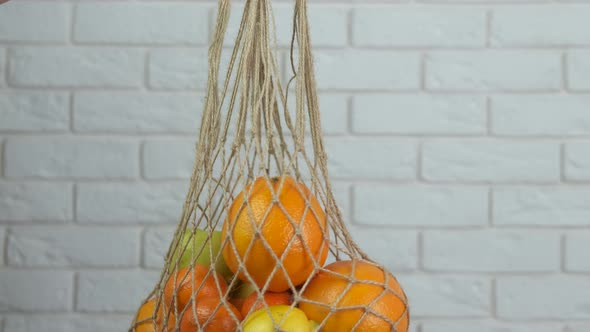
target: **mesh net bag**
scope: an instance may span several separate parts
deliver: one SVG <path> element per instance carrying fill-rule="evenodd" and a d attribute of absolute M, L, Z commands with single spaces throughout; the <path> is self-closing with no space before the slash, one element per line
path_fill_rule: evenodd
<path fill-rule="evenodd" d="M 155 288 L 142 304 L 129 330 L 133 332 L 159 331 L 239 331 L 254 332 L 277 331 L 388 331 L 407 332 L 409 313 L 406 295 L 392 274 L 370 259 L 351 239 L 332 193 L 321 130 L 308 26 L 306 0 L 295 0 L 289 79 L 283 86 L 276 54 L 276 36 L 270 0 L 247 0 L 245 4 L 239 29 L 223 81 L 219 76 L 223 45 L 230 13 L 230 0 L 220 0 L 213 39 L 209 52 L 208 86 L 197 146 L 193 173 L 179 224 L 167 254 L 165 267 Z"/>

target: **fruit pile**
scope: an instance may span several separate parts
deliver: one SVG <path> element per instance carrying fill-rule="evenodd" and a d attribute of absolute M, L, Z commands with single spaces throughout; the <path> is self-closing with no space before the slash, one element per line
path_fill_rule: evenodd
<path fill-rule="evenodd" d="M 270 332 L 277 330 L 291 332 L 395 331 L 407 332 L 409 321 L 406 296 L 393 275 L 371 262 L 358 259 L 336 261 L 326 265 L 330 243 L 325 214 L 318 200 L 305 185 L 287 176 L 269 179 L 262 176 L 246 186 L 229 207 L 221 231 L 208 232 L 196 229 L 187 229 L 173 254 L 173 270 L 165 283 L 160 302 L 153 298 L 142 305 L 137 314 L 135 332 L 194 332 L 198 331 L 213 332 L 221 331 Z"/>

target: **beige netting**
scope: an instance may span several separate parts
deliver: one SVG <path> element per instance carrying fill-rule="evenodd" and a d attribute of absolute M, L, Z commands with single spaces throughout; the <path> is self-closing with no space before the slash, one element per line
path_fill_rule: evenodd
<path fill-rule="evenodd" d="M 158 284 L 141 307 L 129 331 L 248 331 L 389 331 L 406 332 L 409 321 L 407 298 L 394 277 L 379 265 L 371 261 L 351 239 L 334 198 L 329 180 L 321 131 L 305 0 L 295 0 L 293 20 L 293 38 L 290 55 L 288 84 L 283 86 L 276 54 L 276 40 L 270 0 L 247 0 L 224 81 L 219 78 L 224 38 L 230 14 L 230 0 L 220 0 L 213 39 L 209 54 L 209 79 L 193 173 L 180 222 L 166 258 L 166 264 Z M 295 98 L 294 109 L 290 108 L 289 98 Z"/>

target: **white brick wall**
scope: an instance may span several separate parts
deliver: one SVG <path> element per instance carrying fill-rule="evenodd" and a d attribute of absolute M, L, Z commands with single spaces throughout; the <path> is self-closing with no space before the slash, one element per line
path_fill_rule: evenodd
<path fill-rule="evenodd" d="M 590 304 L 590 279 L 586 276 L 548 276 L 546 277 L 502 277 L 497 280 L 496 301 L 498 316 L 502 318 L 521 320 L 532 319 L 590 319 L 590 313 L 587 309 Z"/>
<path fill-rule="evenodd" d="M 413 322 L 410 332 L 590 332 L 590 2 L 583 0 L 404 0 L 339 1 L 311 0 L 309 11 L 323 127 L 336 198 L 353 237 L 368 254 L 394 271 L 410 297 Z M 125 331 L 137 306 L 156 281 L 182 206 L 191 172 L 207 76 L 207 54 L 216 8 L 216 0 L 187 1 L 13 0 L 0 6 L 0 332 L 88 332 Z M 275 1 L 280 70 L 286 73 L 291 25 L 291 1 Z M 225 45 L 228 50 L 237 31 L 240 7 L 234 8 Z"/>

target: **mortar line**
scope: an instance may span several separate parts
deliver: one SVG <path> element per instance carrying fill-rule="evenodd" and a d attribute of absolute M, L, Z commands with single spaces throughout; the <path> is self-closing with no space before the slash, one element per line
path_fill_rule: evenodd
<path fill-rule="evenodd" d="M 5 227 L 5 232 L 3 240 L 4 240 L 3 249 L 3 254 L 2 261 L 0 261 L 0 263 L 3 263 L 4 267 L 9 265 L 8 253 L 9 249 L 9 240 L 10 236 L 9 235 L 12 231 L 10 227 Z M 2 226 L 6 226 L 8 225 L 4 225 Z"/>
<path fill-rule="evenodd" d="M 561 90 L 564 91 L 569 91 L 568 82 L 567 63 L 568 65 L 567 55 L 567 51 L 564 51 L 561 55 Z"/>
<path fill-rule="evenodd" d="M 347 47 L 354 47 L 354 42 L 353 38 L 354 34 L 354 21 L 355 23 L 354 14 L 354 9 L 350 7 L 347 8 L 346 19 L 346 25 L 347 23 L 346 32 L 347 36 L 346 37 L 347 42 L 346 43 Z"/>
<path fill-rule="evenodd" d="M 416 155 L 416 181 L 419 183 L 424 183 L 428 182 L 424 177 L 424 172 L 423 168 L 424 160 L 423 162 L 424 156 L 423 157 L 424 151 L 423 152 L 424 147 L 424 140 L 419 140 L 417 143 L 416 150 L 417 148 Z"/>
<path fill-rule="evenodd" d="M 141 269 L 147 268 L 145 253 L 144 249 L 145 247 L 145 240 L 146 234 L 148 230 L 148 227 L 142 227 L 141 229 L 140 227 L 139 238 L 139 253 L 138 257 L 139 257 L 138 267 Z"/>
<path fill-rule="evenodd" d="M 150 67 L 151 55 L 151 51 L 150 49 L 146 49 L 146 53 L 144 57 L 144 66 L 143 83 L 143 87 L 145 91 L 151 90 L 150 77 Z"/>
<path fill-rule="evenodd" d="M 493 196 L 494 188 L 495 187 L 491 186 L 488 189 L 488 215 L 488 223 L 489 227 L 494 227 L 494 212 L 493 214 L 494 208 L 493 210 L 494 205 L 494 201 Z"/>
<path fill-rule="evenodd" d="M 9 48 L 7 47 L 2 49 L 2 53 L 4 56 L 3 63 L 0 65 L 4 66 L 4 73 L 2 73 L 2 77 L 1 80 L 5 81 L 4 82 L 4 88 L 8 86 L 8 82 L 9 62 Z"/>
<path fill-rule="evenodd" d="M 492 47 L 492 39 L 493 19 L 493 10 L 489 8 L 486 12 L 486 18 L 485 16 L 486 22 L 485 21 L 486 27 L 485 26 L 486 31 L 486 34 L 485 39 L 486 37 L 485 45 L 488 49 Z"/>
<path fill-rule="evenodd" d="M 491 96 L 486 96 L 486 124 L 487 136 L 492 137 L 494 136 L 493 129 L 493 123 L 492 104 L 492 100 Z"/>
<path fill-rule="evenodd" d="M 4 61 L 4 66 L 5 71 L 3 74 L 3 78 L 5 82 L 5 87 L 4 85 L 3 89 L 9 88 L 11 85 L 9 81 L 10 77 L 9 72 L 11 71 L 10 67 L 11 61 L 10 62 L 11 54 L 13 52 L 11 47 L 7 47 L 4 51 L 5 58 Z"/>
<path fill-rule="evenodd" d="M 407 140 L 416 139 L 471 139 L 477 141 L 485 141 L 510 142 L 514 141 L 525 142 L 550 142 L 557 143 L 562 140 L 585 142 L 590 142 L 590 134 L 584 135 L 569 136 L 565 135 L 528 135 L 524 136 L 516 135 L 507 135 L 481 136 L 485 132 L 461 134 L 440 132 L 424 133 L 392 133 L 376 132 L 372 133 L 356 132 L 351 135 L 347 133 L 327 133 L 323 136 L 335 139 L 342 138 L 352 138 L 363 141 L 370 138 Z M 41 132 L 30 130 L 12 130 L 6 131 L 0 130 L 0 134 L 6 138 L 22 137 L 22 135 L 39 138 L 48 137 L 53 137 L 76 138 L 80 137 L 91 138 L 103 138 L 107 136 L 111 138 L 118 138 L 131 140 L 141 138 L 148 136 L 155 139 L 193 139 L 195 134 L 191 132 L 147 131 L 138 131 L 134 132 L 98 130 L 69 132 L 62 130 L 54 130 Z M 285 135 L 289 137 L 292 135 Z"/>
<path fill-rule="evenodd" d="M 429 94 L 429 92 L 427 89 L 427 73 L 426 75 L 427 67 L 427 59 L 428 55 L 426 52 L 422 52 L 420 56 L 420 71 L 419 76 L 420 74 L 420 90 L 421 92 Z"/>
<path fill-rule="evenodd" d="M 355 208 L 356 204 L 355 199 L 355 183 L 352 183 L 348 189 L 348 195 L 350 203 L 348 208 L 349 218 L 350 220 L 348 221 L 351 226 L 356 224 L 355 219 Z"/>
<path fill-rule="evenodd" d="M 69 15 L 68 36 L 68 44 L 71 45 L 75 44 L 74 36 L 75 32 L 75 28 L 77 20 L 77 10 L 78 4 L 76 3 L 71 3 L 69 6 L 69 11 L 70 17 Z"/>
<path fill-rule="evenodd" d="M 68 130 L 69 128 L 69 133 L 74 134 L 76 133 L 75 128 L 75 116 L 74 111 L 75 113 L 74 107 L 75 99 L 74 95 L 75 95 L 74 91 L 70 91 L 68 97 L 68 101 L 69 123 Z"/>
<path fill-rule="evenodd" d="M 347 97 L 346 110 L 346 129 L 345 133 L 347 136 L 350 135 L 355 135 L 354 128 L 353 129 L 354 117 L 354 111 L 355 113 L 354 104 L 354 98 L 356 98 L 352 95 L 348 95 Z"/>
<path fill-rule="evenodd" d="M 7 137 L 0 136 L 0 179 L 4 179 L 6 176 L 6 160 L 7 160 L 6 156 Z"/>
<path fill-rule="evenodd" d="M 79 271 L 75 270 L 77 271 L 74 271 L 72 283 L 73 283 L 72 296 L 72 308 L 71 308 L 73 313 L 79 313 L 78 309 L 78 305 L 79 305 L 77 300 L 78 298 L 79 284 Z"/>
<path fill-rule="evenodd" d="M 561 234 L 560 239 L 560 270 L 563 274 L 568 272 L 567 265 L 567 234 Z"/>
<path fill-rule="evenodd" d="M 456 89 L 435 89 L 420 90 L 420 86 L 410 88 L 375 88 L 371 89 L 353 88 L 318 88 L 318 94 L 348 94 L 371 95 L 383 95 L 381 94 L 396 96 L 400 95 L 423 96 L 435 95 L 440 96 L 486 96 L 490 94 L 502 96 L 512 96 L 514 95 L 532 97 L 547 95 L 554 96 L 560 96 L 564 92 L 560 89 L 519 89 L 515 90 L 501 89 L 484 89 L 478 90 Z M 4 87 L 4 91 L 28 91 L 61 92 L 65 91 L 84 92 L 126 92 L 143 93 L 145 89 L 140 86 L 87 86 L 65 85 L 27 85 L 12 85 Z M 152 88 L 150 91 L 163 94 L 192 94 L 203 97 L 206 91 L 183 88 Z M 569 94 L 576 95 L 588 95 L 590 90 L 569 91 Z M 286 57 L 288 58 L 288 52 L 285 52 Z"/>
<path fill-rule="evenodd" d="M 497 281 L 496 277 L 491 278 L 490 293 L 491 291 L 490 305 L 491 317 L 497 320 L 498 319 L 497 306 Z"/>
<path fill-rule="evenodd" d="M 563 188 L 572 189 L 576 188 L 588 189 L 589 181 L 582 181 L 561 183 L 557 181 L 518 181 L 514 182 L 498 181 L 467 181 L 463 180 L 457 181 L 431 181 L 419 182 L 415 179 L 363 178 L 358 178 L 353 181 L 358 185 L 376 185 L 403 186 L 414 186 L 424 188 L 436 188 L 442 186 L 461 188 L 477 188 L 486 189 L 490 186 L 502 186 L 508 188 L 512 188 L 525 187 L 533 189 L 545 189 Z M 109 183 L 134 184 L 139 180 L 154 184 L 174 184 L 183 183 L 190 177 L 165 177 L 149 179 L 141 179 L 137 177 L 99 178 L 77 177 L 56 177 L 48 178 L 40 176 L 25 176 L 2 179 L 2 182 L 7 183 L 27 182 L 30 183 L 54 183 L 68 181 L 86 184 Z M 333 181 L 346 183 L 354 179 L 339 177 L 331 177 Z"/>
<path fill-rule="evenodd" d="M 568 74 L 569 57 L 567 51 L 563 51 L 565 52 L 562 55 L 561 63 L 562 77 L 562 87 L 563 91 L 570 91 L 571 89 L 569 85 L 569 72 Z"/>
<path fill-rule="evenodd" d="M 76 182 L 73 183 L 72 194 L 72 216 L 74 224 L 78 224 L 78 209 L 77 205 L 78 187 L 78 183 Z"/>
<path fill-rule="evenodd" d="M 559 145 L 559 153 L 560 177 L 560 181 L 563 182 L 567 182 L 566 171 L 566 157 L 567 151 L 565 142 L 564 142 Z"/>
<path fill-rule="evenodd" d="M 419 271 L 426 272 L 425 266 L 424 263 L 424 230 L 418 230 L 417 235 L 416 233 L 417 239 L 416 237 L 417 245 L 417 270 Z"/>
<path fill-rule="evenodd" d="M 143 180 L 148 180 L 145 173 L 145 151 L 146 141 L 144 140 L 139 142 L 139 157 L 138 155 L 139 160 L 139 165 L 138 163 L 139 169 L 139 178 Z"/>

